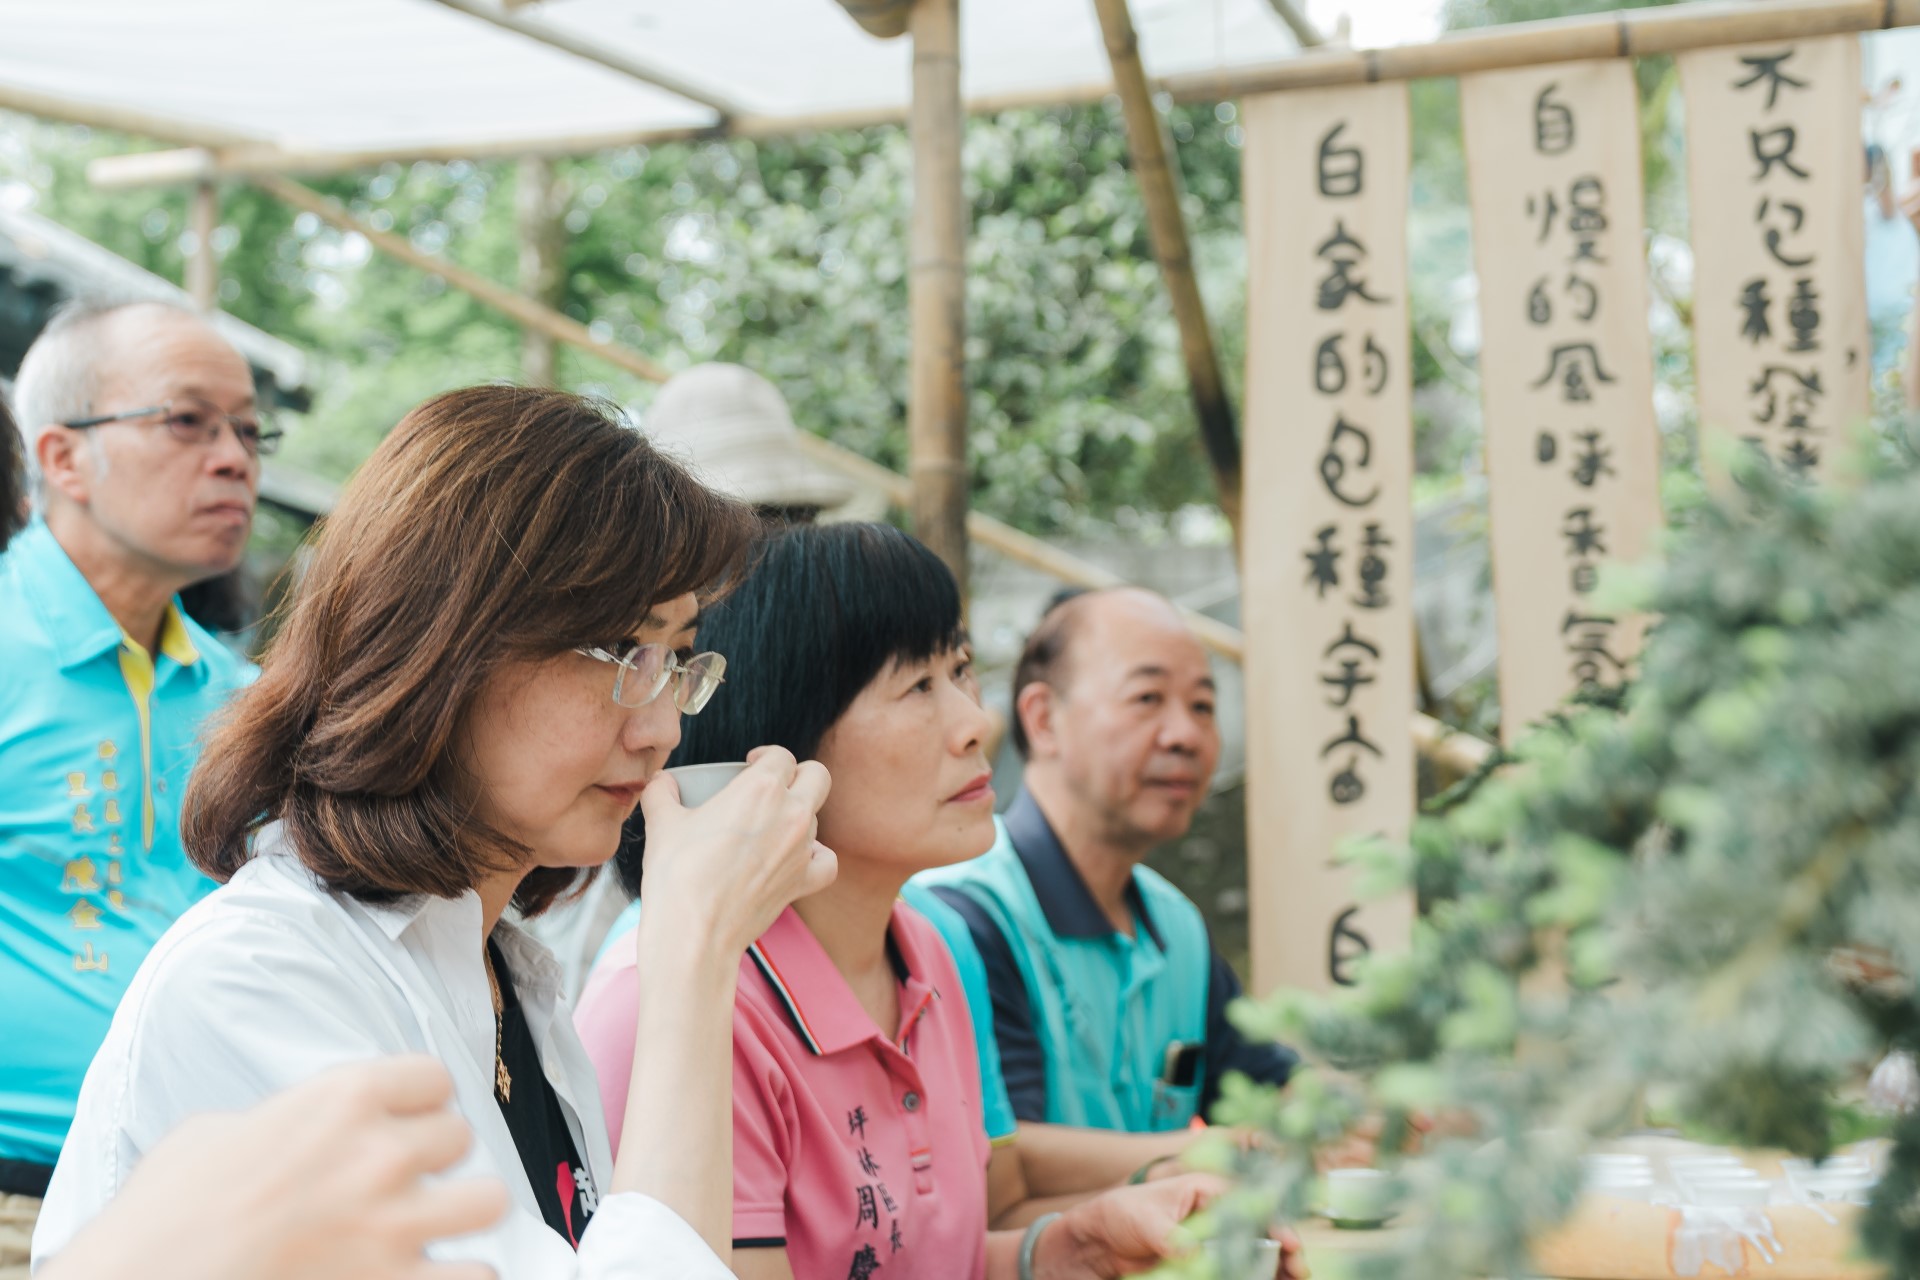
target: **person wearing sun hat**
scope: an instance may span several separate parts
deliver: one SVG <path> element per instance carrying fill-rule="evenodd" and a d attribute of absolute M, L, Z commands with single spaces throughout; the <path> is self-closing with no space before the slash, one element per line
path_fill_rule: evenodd
<path fill-rule="evenodd" d="M 685 462 L 698 477 L 716 489 L 752 503 L 764 514 L 789 523 L 805 523 L 824 511 L 845 505 L 857 495 L 854 482 L 816 462 L 801 450 L 798 429 L 783 395 L 763 376 L 735 363 L 714 362 L 693 366 L 665 383 L 641 421 L 642 429 L 655 446 Z"/>

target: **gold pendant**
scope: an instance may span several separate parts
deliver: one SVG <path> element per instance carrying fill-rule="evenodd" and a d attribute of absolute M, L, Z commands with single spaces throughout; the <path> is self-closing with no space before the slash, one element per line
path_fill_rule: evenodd
<path fill-rule="evenodd" d="M 501 1103 L 509 1102 L 512 1081 L 509 1071 L 502 1060 L 496 1059 L 496 1089 Z"/>

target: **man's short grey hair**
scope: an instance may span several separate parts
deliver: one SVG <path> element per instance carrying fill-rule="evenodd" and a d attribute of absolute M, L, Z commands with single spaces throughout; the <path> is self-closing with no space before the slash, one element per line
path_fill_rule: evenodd
<path fill-rule="evenodd" d="M 190 308 L 163 299 L 79 297 L 58 307 L 24 356 L 15 381 L 13 407 L 24 444 L 27 470 L 37 495 L 42 485 L 36 456 L 38 441 L 50 426 L 90 415 L 100 391 L 103 371 L 112 365 L 113 355 L 88 338 L 106 318 L 129 308 L 151 307 L 198 319 L 204 318 Z"/>

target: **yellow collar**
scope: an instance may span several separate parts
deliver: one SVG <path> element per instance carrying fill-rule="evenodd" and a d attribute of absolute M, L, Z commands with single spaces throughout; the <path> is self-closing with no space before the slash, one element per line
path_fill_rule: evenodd
<path fill-rule="evenodd" d="M 187 629 L 185 621 L 176 602 L 169 602 L 163 620 L 159 643 L 160 654 L 171 658 L 180 666 L 190 666 L 199 660 L 200 654 Z M 121 633 L 125 643 L 148 658 L 145 647 L 122 628 Z"/>

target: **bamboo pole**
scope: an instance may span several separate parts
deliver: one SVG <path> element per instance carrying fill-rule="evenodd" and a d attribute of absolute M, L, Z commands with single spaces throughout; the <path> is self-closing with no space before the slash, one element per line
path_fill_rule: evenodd
<path fill-rule="evenodd" d="M 517 167 L 515 197 L 518 249 L 518 291 L 552 311 L 557 311 L 565 296 L 563 261 L 567 240 L 560 209 L 561 199 L 550 157 L 522 157 Z M 533 386 L 557 386 L 556 339 L 538 328 L 522 325 L 521 366 L 522 379 Z"/>
<path fill-rule="evenodd" d="M 1492 70 L 1583 60 L 1670 54 L 1708 47 L 1799 39 L 1920 25 L 1920 0 L 1727 0 L 1702 2 L 1669 7 L 1627 10 L 1517 24 L 1452 34 L 1425 44 L 1370 50 L 1326 50 L 1283 62 L 1215 74 L 1191 73 L 1168 78 L 1163 84 L 1176 96 L 1198 90 L 1226 96 L 1374 82 L 1457 76 Z"/>
<path fill-rule="evenodd" d="M 1268 0 L 1276 14 L 1289 29 L 1303 49 L 1323 46 L 1328 43 L 1326 36 L 1310 22 L 1294 0 Z"/>
<path fill-rule="evenodd" d="M 51 120 L 57 120 L 162 140 L 179 146 L 215 148 L 262 142 L 235 131 L 167 117 L 142 109 L 118 106 L 0 82 L 0 110 L 14 111 Z"/>
<path fill-rule="evenodd" d="M 594 340 L 583 325 L 441 259 L 413 249 L 403 238 L 378 231 L 334 202 L 286 178 L 257 174 L 249 180 L 288 204 L 314 213 L 332 226 L 363 235 L 378 249 L 415 268 L 440 277 L 450 285 L 526 324 L 532 316 L 545 315 L 541 327 L 556 339 L 651 381 L 666 381 L 667 371 L 651 359 L 619 344 Z M 1071 584 L 1095 589 L 1123 584 L 1118 576 L 979 512 L 966 514 L 967 531 L 983 545 L 1012 560 Z M 817 461 L 885 494 L 893 504 L 904 507 L 912 500 L 910 479 L 855 453 L 802 430 L 796 437 L 800 448 Z M 1488 743 L 1416 713 L 1411 724 L 1414 741 L 1422 752 L 1441 766 L 1463 775 L 1475 768 L 1491 749 Z M 1244 639 L 1240 630 L 1185 608 L 1181 612 L 1205 647 L 1236 664 L 1245 661 Z"/>
<path fill-rule="evenodd" d="M 962 186 L 962 143 L 965 121 L 960 94 L 959 0 L 916 0 L 908 24 L 913 43 L 912 102 L 909 126 L 913 156 L 909 267 L 910 357 L 908 416 L 910 501 L 908 510 L 915 535 L 941 558 L 953 573 L 965 598 L 969 576 L 966 521 L 969 504 L 966 450 L 967 398 L 965 375 L 965 268 L 967 213 Z"/>
<path fill-rule="evenodd" d="M 289 205 L 312 213 L 336 228 L 357 233 L 389 256 L 444 280 L 447 284 L 512 317 L 524 327 L 590 352 L 643 378 L 658 382 L 670 376 L 664 367 L 640 353 L 613 342 L 595 339 L 585 325 L 443 258 L 416 250 L 405 237 L 376 229 L 334 201 L 291 180 L 274 175 L 251 175 L 250 181 Z"/>
<path fill-rule="evenodd" d="M 213 177 L 249 179 L 259 175 L 323 175 L 377 167 L 387 163 L 479 161 L 527 156 L 571 156 L 630 146 L 692 141 L 727 136 L 758 136 L 736 130 L 725 134 L 708 125 L 661 129 L 621 130 L 524 140 L 510 138 L 478 142 L 427 144 L 406 147 L 316 151 L 257 142 L 221 147 L 193 147 L 98 157 L 87 165 L 88 180 L 102 191 L 171 185 Z"/>
<path fill-rule="evenodd" d="M 721 127 L 738 112 L 731 101 L 721 95 L 555 26 L 470 0 L 435 0 L 443 6 L 603 67 L 714 111 Z"/>
<path fill-rule="evenodd" d="M 212 181 L 202 180 L 191 189 L 189 200 L 189 224 L 193 234 L 194 248 L 186 263 L 186 286 L 196 308 L 206 314 L 218 309 L 219 270 L 212 241 L 219 219 L 219 190 Z"/>
<path fill-rule="evenodd" d="M 1233 407 L 1228 395 L 1194 269 L 1181 201 L 1181 186 L 1165 124 L 1154 106 L 1127 0 L 1093 0 L 1122 106 L 1135 172 L 1146 212 L 1152 246 L 1171 300 L 1201 440 L 1213 473 L 1218 502 L 1233 530 L 1236 548 L 1239 540 L 1241 496 L 1241 452 Z"/>

